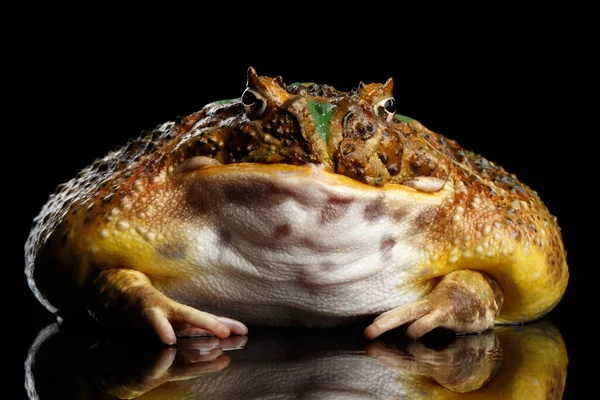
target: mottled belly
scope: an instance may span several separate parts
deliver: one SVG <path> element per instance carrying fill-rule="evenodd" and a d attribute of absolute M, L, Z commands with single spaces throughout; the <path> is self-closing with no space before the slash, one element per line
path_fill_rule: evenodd
<path fill-rule="evenodd" d="M 167 295 L 180 302 L 249 323 L 325 325 L 366 315 L 377 314 L 402 304 L 414 301 L 430 289 L 422 279 L 422 234 L 414 228 L 414 220 L 423 209 L 402 191 L 378 190 L 364 185 L 346 186 L 330 179 L 331 174 L 325 174 L 316 168 L 310 171 L 282 174 L 275 181 L 270 174 L 230 174 L 217 178 L 209 175 L 193 182 L 198 187 L 189 189 L 190 204 L 197 209 L 210 210 L 195 218 L 182 218 L 179 232 L 180 240 L 185 241 L 185 275 L 158 285 Z"/>

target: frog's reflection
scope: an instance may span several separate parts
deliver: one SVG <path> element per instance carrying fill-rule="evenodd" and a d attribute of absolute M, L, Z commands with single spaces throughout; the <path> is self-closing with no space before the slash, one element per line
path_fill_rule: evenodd
<path fill-rule="evenodd" d="M 149 399 L 206 398 L 215 399 L 256 398 L 367 398 L 372 399 L 409 398 L 525 398 L 532 399 L 561 398 L 564 389 L 567 367 L 566 347 L 558 331 L 548 320 L 539 323 L 516 327 L 499 327 L 480 335 L 449 337 L 439 335 L 415 342 L 404 339 L 400 334 L 390 335 L 378 341 L 368 342 L 356 332 L 343 331 L 254 329 L 249 337 L 239 336 L 221 340 L 212 337 L 181 339 L 176 348 L 157 347 L 151 344 L 114 341 L 97 342 L 74 337 L 65 329 L 52 325 L 42 331 L 31 348 L 26 367 L 26 384 L 31 398 L 132 398 Z"/>

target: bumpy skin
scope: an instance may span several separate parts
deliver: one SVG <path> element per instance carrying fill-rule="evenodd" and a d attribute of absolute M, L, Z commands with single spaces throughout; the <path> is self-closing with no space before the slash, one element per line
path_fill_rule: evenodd
<path fill-rule="evenodd" d="M 414 120 L 394 113 L 391 78 L 384 84 L 363 84 L 346 94 L 326 85 L 306 84 L 285 85 L 280 78 L 260 77 L 250 68 L 246 93 L 239 99 L 216 102 L 191 115 L 160 126 L 92 164 L 71 181 L 60 186 L 35 220 L 26 248 L 26 273 L 33 292 L 51 312 L 67 313 L 88 310 L 99 319 L 118 324 L 136 321 L 155 330 L 165 344 L 176 340 L 171 327 L 179 334 L 212 333 L 222 337 L 247 331 L 244 324 L 195 310 L 199 308 L 230 315 L 256 323 L 329 326 L 365 316 L 382 314 L 364 332 L 370 338 L 409 322 L 408 335 L 416 338 L 439 326 L 462 332 L 476 332 L 490 328 L 495 322 L 518 323 L 536 319 L 550 311 L 562 297 L 568 281 L 566 257 L 557 223 L 536 194 L 501 167 L 422 126 Z M 298 237 L 298 233 L 317 228 L 313 237 Z M 337 245 L 327 261 L 329 240 Z M 353 296 L 351 290 L 375 292 Z M 235 256 L 228 255 L 229 248 L 236 248 Z M 304 290 L 296 299 L 294 289 Z"/>

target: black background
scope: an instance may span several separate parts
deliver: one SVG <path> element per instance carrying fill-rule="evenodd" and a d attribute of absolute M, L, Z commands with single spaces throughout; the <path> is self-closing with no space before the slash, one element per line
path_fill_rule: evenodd
<path fill-rule="evenodd" d="M 585 385 L 583 363 L 590 341 L 582 341 L 591 307 L 588 300 L 591 266 L 583 253 L 586 248 L 582 227 L 592 223 L 591 203 L 584 201 L 585 191 L 593 181 L 583 165 L 592 129 L 578 125 L 579 116 L 586 113 L 581 96 L 592 95 L 585 74 L 587 52 L 576 32 L 553 19 L 543 22 L 509 15 L 495 25 L 485 18 L 472 25 L 461 24 L 434 32 L 424 20 L 417 29 L 398 24 L 388 34 L 378 28 L 391 22 L 373 21 L 337 23 L 326 21 L 309 26 L 291 17 L 258 21 L 244 16 L 234 22 L 217 18 L 219 29 L 205 27 L 210 15 L 196 21 L 192 17 L 180 26 L 164 25 L 163 20 L 136 18 L 120 21 L 102 20 L 93 24 L 85 19 L 56 18 L 35 31 L 34 38 L 14 53 L 15 74 L 6 77 L 6 84 L 17 86 L 11 102 L 17 111 L 9 119 L 15 124 L 7 138 L 6 157 L 12 161 L 4 171 L 13 179 L 18 197 L 3 192 L 10 211 L 10 269 L 16 272 L 8 286 L 17 290 L 17 298 L 8 308 L 16 314 L 12 342 L 17 337 L 20 372 L 28 348 L 38 331 L 53 319 L 29 293 L 23 274 L 23 246 L 33 219 L 57 185 L 72 178 L 79 170 L 143 130 L 195 111 L 210 101 L 240 96 L 244 88 L 247 68 L 252 64 L 260 75 L 283 76 L 285 82 L 308 81 L 327 84 L 346 91 L 361 82 L 382 82 L 393 76 L 399 113 L 415 118 L 426 126 L 499 163 L 537 191 L 561 226 L 572 277 L 564 299 L 548 317 L 558 326 L 566 342 L 570 360 L 567 395 Z"/>

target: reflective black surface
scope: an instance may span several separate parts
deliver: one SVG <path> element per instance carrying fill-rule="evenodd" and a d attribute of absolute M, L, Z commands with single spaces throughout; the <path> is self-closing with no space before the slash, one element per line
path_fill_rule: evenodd
<path fill-rule="evenodd" d="M 562 22 L 580 21 L 561 5 L 553 16 L 550 7 L 544 7 L 545 17 L 512 10 L 503 16 L 497 8 L 494 13 L 497 25 L 483 15 L 463 21 L 452 21 L 455 27 L 434 31 L 428 15 L 419 15 L 419 30 L 398 25 L 409 17 L 400 2 L 397 9 L 385 4 L 380 15 L 386 18 L 376 21 L 349 20 L 324 36 L 309 29 L 303 16 L 325 25 L 339 22 L 316 18 L 305 5 L 293 13 L 281 13 L 277 19 L 243 17 L 243 23 L 231 22 L 232 7 L 228 3 L 223 24 L 228 30 L 238 25 L 247 29 L 233 38 L 223 37 L 194 18 L 186 33 L 179 17 L 189 13 L 180 9 L 175 29 L 164 25 L 166 19 L 118 18 L 114 9 L 95 22 L 87 18 L 73 18 L 62 9 L 51 12 L 21 13 L 28 21 L 21 25 L 33 39 L 18 45 L 19 53 L 6 55 L 7 65 L 15 64 L 20 73 L 6 77 L 19 93 L 6 96 L 18 112 L 5 118 L 18 127 L 6 130 L 3 158 L 9 182 L 5 184 L 3 210 L 12 219 L 3 226 L 8 234 L 5 291 L 10 293 L 4 321 L 5 348 L 17 356 L 8 363 L 11 375 L 5 379 L 7 399 L 25 397 L 24 363 L 39 331 L 54 320 L 35 300 L 27 287 L 23 272 L 23 247 L 33 219 L 57 185 L 75 176 L 83 167 L 145 129 L 195 111 L 210 101 L 241 96 L 245 83 L 245 70 L 252 64 L 260 74 L 283 76 L 287 82 L 310 80 L 348 90 L 362 81 L 380 83 L 393 76 L 398 112 L 421 121 L 426 126 L 495 161 L 537 191 L 561 226 L 569 263 L 571 278 L 564 298 L 549 316 L 563 336 L 569 359 L 565 398 L 593 397 L 595 380 L 594 351 L 598 346 L 594 327 L 597 281 L 594 235 L 586 232 L 595 219 L 596 199 L 589 194 L 595 183 L 597 147 L 593 145 L 597 123 L 581 124 L 583 117 L 596 115 L 590 76 L 584 73 L 594 46 L 586 46 L 585 36 Z M 33 375 L 40 398 L 84 398 L 83 393 L 100 393 L 110 387 L 128 388 L 137 380 L 140 391 L 151 386 L 143 371 L 175 371 L 175 367 L 156 367 L 161 349 L 150 343 L 121 344 L 88 336 L 91 332 L 84 328 L 58 334 L 41 345 Z M 329 337 L 334 352 L 347 348 L 341 344 L 350 337 L 361 366 L 389 372 L 394 368 L 366 354 L 362 334 L 298 331 L 289 347 L 300 352 L 315 335 Z M 253 330 L 244 349 L 223 352 L 231 360 L 227 367 L 181 383 L 226 376 L 241 366 L 237 359 L 259 347 Z M 480 391 L 471 392 L 473 399 L 507 370 L 506 347 L 500 336 L 503 349 L 502 367 Z M 267 342 L 285 341 L 289 333 L 275 331 Z M 174 382 L 162 384 L 149 393 L 179 385 Z M 384 24 L 394 29 L 393 37 L 380 30 Z M 538 346 L 533 354 L 545 354 L 547 346 Z M 188 372 L 185 356 L 175 356 Z M 205 359 L 199 369 L 216 366 Z M 365 44 L 354 40 L 362 34 L 369 40 Z M 276 45 L 269 35 L 283 39 L 284 43 Z M 370 383 L 376 387 L 381 380 L 377 374 Z M 258 28 L 253 36 L 248 33 L 247 26 Z M 278 347 L 265 350 L 267 358 Z M 452 34 L 461 25 L 463 34 Z M 250 379 L 258 384 L 260 376 Z"/>
<path fill-rule="evenodd" d="M 30 349 L 25 367 L 25 384 L 30 398 L 56 398 L 225 399 L 272 398 L 359 399 L 428 398 L 432 399 L 469 398 L 536 399 L 561 398 L 567 374 L 567 355 L 564 343 L 558 329 L 547 320 L 535 324 L 513 327 L 499 327 L 479 335 L 456 336 L 442 332 L 430 335 L 421 341 L 408 340 L 399 332 L 387 334 L 380 340 L 367 342 L 357 329 L 321 330 L 253 328 L 249 335 L 222 339 L 207 337 L 181 339 L 175 347 L 164 347 L 146 337 L 126 340 L 94 335 L 82 335 L 80 328 L 51 324 L 41 331 Z"/>

